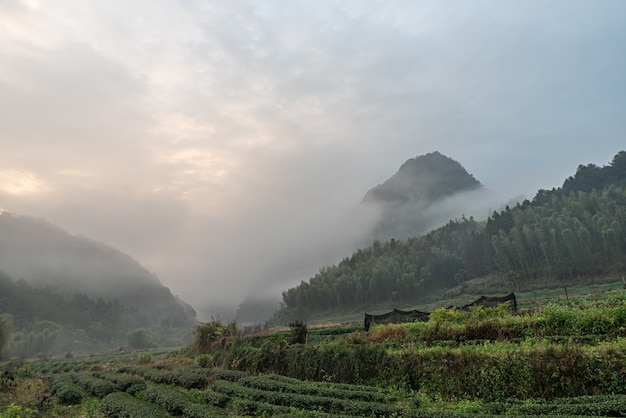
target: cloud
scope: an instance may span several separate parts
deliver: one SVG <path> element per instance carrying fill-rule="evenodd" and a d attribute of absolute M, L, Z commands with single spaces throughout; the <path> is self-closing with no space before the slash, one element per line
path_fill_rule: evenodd
<path fill-rule="evenodd" d="M 48 191 L 49 189 L 45 183 L 32 174 L 27 172 L 21 172 L 16 170 L 6 169 L 0 171 L 0 187 L 5 192 L 13 195 L 36 194 Z"/>
<path fill-rule="evenodd" d="M 306 279 L 320 267 L 350 255 L 359 239 L 357 226 L 368 223 L 351 212 L 368 189 L 390 177 L 404 160 L 436 150 L 460 162 L 481 182 L 504 197 L 533 194 L 538 188 L 558 187 L 582 163 L 606 164 L 623 147 L 626 61 L 621 40 L 626 6 L 620 2 L 553 1 L 499 2 L 374 2 L 295 1 L 278 5 L 267 1 L 184 1 L 90 2 L 66 0 L 53 3 L 11 0 L 0 3 L 0 128 L 1 164 L 0 206 L 15 212 L 44 217 L 68 229 L 108 243 L 132 254 L 181 296 L 206 307 L 224 302 L 233 306 L 256 289 Z"/>

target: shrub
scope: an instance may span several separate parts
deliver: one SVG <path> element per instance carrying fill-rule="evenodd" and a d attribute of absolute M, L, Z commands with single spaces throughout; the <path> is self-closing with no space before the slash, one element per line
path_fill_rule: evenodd
<path fill-rule="evenodd" d="M 99 372 L 95 372 L 94 376 L 114 383 L 118 391 L 128 391 L 129 388 L 133 387 L 133 393 L 135 393 L 139 390 L 143 390 L 146 388 L 146 384 L 144 380 L 136 376 L 121 373 Z"/>
<path fill-rule="evenodd" d="M 14 393 L 15 399 L 20 405 L 28 407 L 35 407 L 43 404 L 49 396 L 49 394 L 46 382 L 41 378 L 26 378 L 24 379 L 20 379 L 15 383 Z"/>
<path fill-rule="evenodd" d="M 75 384 L 74 383 L 70 375 L 64 374 L 56 375 L 52 380 L 50 384 L 50 393 L 56 398 L 58 403 L 63 404 L 79 404 L 84 398 L 88 396 L 87 392 L 81 387 Z"/>
<path fill-rule="evenodd" d="M 571 308 L 558 305 L 552 305 L 544 309 L 543 316 L 543 324 L 544 335 L 578 335 L 580 330 L 579 317 L 581 316 L 581 312 Z"/>
<path fill-rule="evenodd" d="M 305 344 L 307 339 L 307 325 L 303 321 L 297 320 L 296 321 L 289 323 L 290 333 L 289 344 Z"/>
<path fill-rule="evenodd" d="M 216 345 L 214 344 L 223 338 L 237 334 L 236 333 L 236 323 L 232 323 L 224 327 L 220 320 L 215 320 L 197 326 L 194 332 L 194 339 L 192 345 L 194 351 L 198 353 L 210 353 Z"/>
<path fill-rule="evenodd" d="M 231 397 L 227 395 L 221 393 L 205 390 L 192 389 L 189 393 L 198 401 L 206 404 L 215 406 L 220 408 L 224 408 L 231 399 Z"/>
<path fill-rule="evenodd" d="M 232 406 L 237 413 L 243 416 L 268 416 L 285 415 L 292 412 L 291 408 L 278 406 L 248 399 L 237 398 L 234 401 Z"/>
<path fill-rule="evenodd" d="M 74 376 L 75 383 L 85 389 L 93 395 L 99 398 L 101 398 L 113 392 L 116 392 L 117 390 L 116 386 L 111 382 L 107 380 L 97 378 L 93 376 L 81 373 Z"/>
<path fill-rule="evenodd" d="M 151 348 L 155 347 L 154 344 L 149 341 L 146 330 L 141 329 L 137 329 L 129 333 L 127 337 L 129 347 L 134 350 L 137 349 L 142 349 Z"/>
<path fill-rule="evenodd" d="M 138 363 L 141 364 L 148 364 L 152 362 L 152 355 L 149 353 L 140 353 L 138 356 Z"/>
<path fill-rule="evenodd" d="M 191 403 L 184 406 L 182 414 L 186 418 L 210 418 L 225 417 L 230 416 L 226 410 L 214 407 L 214 406 L 203 404 L 197 404 Z"/>
<path fill-rule="evenodd" d="M 186 389 L 202 389 L 206 387 L 208 383 L 206 376 L 198 373 L 189 372 L 179 374 L 177 380 L 178 385 Z"/>
<path fill-rule="evenodd" d="M 11 403 L 4 412 L 0 413 L 0 418 L 28 418 L 36 416 L 36 411 L 30 408 L 18 405 Z"/>
<path fill-rule="evenodd" d="M 214 359 L 212 355 L 208 354 L 200 354 L 195 358 L 195 362 L 199 367 L 206 368 L 211 367 L 213 364 Z"/>
<path fill-rule="evenodd" d="M 157 405 L 136 398 L 126 393 L 120 392 L 116 392 L 108 395 L 103 398 L 101 404 L 102 410 L 107 416 L 115 418 L 169 418 L 170 416 L 167 412 Z"/>
<path fill-rule="evenodd" d="M 188 394 L 172 388 L 163 386 L 153 386 L 146 389 L 145 394 L 147 400 L 160 406 L 171 414 L 178 416 L 182 415 L 185 405 L 190 403 L 194 403 L 194 399 Z"/>
<path fill-rule="evenodd" d="M 398 340 L 405 336 L 406 328 L 400 325 L 393 325 L 389 325 L 376 327 L 371 333 L 370 338 L 371 342 L 379 343 L 384 342 L 390 340 Z"/>
<path fill-rule="evenodd" d="M 391 396 L 387 391 L 375 388 L 365 391 L 360 390 L 358 386 L 346 385 L 339 386 L 335 385 L 321 386 L 314 383 L 304 385 L 302 381 L 289 382 L 281 381 L 265 377 L 251 376 L 239 380 L 238 383 L 244 386 L 252 388 L 275 392 L 283 392 L 317 396 L 334 397 L 344 399 L 377 402 L 395 401 L 397 399 Z"/>
<path fill-rule="evenodd" d="M 248 374 L 242 371 L 236 370 L 211 370 L 209 373 L 210 376 L 214 376 L 220 379 L 226 380 L 230 381 L 235 382 L 244 377 L 248 376 Z"/>

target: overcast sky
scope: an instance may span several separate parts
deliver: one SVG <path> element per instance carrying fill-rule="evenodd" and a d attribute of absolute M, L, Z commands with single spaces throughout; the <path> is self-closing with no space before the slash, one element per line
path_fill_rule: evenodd
<path fill-rule="evenodd" d="M 249 294 L 307 279 L 321 267 L 351 254 L 356 237 L 353 210 L 368 189 L 390 177 L 406 159 L 437 150 L 454 159 L 503 200 L 522 195 L 531 199 L 538 189 L 557 187 L 583 163 L 607 164 L 617 152 L 626 148 L 626 0 L 420 1 L 356 1 L 54 0 L 1 0 L 0 15 L 0 207 L 13 213 L 42 217 L 75 234 L 82 234 L 130 253 L 176 293 L 203 311 L 207 306 L 236 305 Z"/>

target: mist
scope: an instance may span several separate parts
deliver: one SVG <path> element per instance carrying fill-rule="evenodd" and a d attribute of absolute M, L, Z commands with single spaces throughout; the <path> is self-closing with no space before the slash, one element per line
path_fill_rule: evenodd
<path fill-rule="evenodd" d="M 376 210 L 363 214 L 359 207 L 366 190 L 390 177 L 406 159 L 436 150 L 459 162 L 496 196 L 493 204 L 486 198 L 468 199 L 493 208 L 475 207 L 459 196 L 427 210 L 433 228 L 463 215 L 479 218 L 517 195 L 532 198 L 538 189 L 557 187 L 583 163 L 606 164 L 623 146 L 626 101 L 625 2 L 571 0 L 508 2 L 375 2 L 294 1 L 284 5 L 266 1 L 250 2 L 191 1 L 181 2 L 49 2 L 9 0 L 0 2 L 0 208 L 16 214 L 41 217 L 72 233 L 105 243 L 132 256 L 182 299 L 193 304 L 201 319 L 232 314 L 243 300 L 269 294 L 279 298 L 282 290 L 314 275 L 321 266 L 334 264 L 368 242 L 368 232 L 376 222 Z"/>

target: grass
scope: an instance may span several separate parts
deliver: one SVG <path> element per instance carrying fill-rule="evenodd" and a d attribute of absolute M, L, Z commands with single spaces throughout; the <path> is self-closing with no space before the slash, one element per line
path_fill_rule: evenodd
<path fill-rule="evenodd" d="M 368 334 L 361 330 L 362 322 L 349 323 L 335 318 L 334 323 L 309 326 L 308 345 L 285 345 L 282 341 L 287 334 L 284 330 L 239 338 L 210 354 L 207 361 L 196 361 L 187 349 L 157 349 L 141 353 L 117 352 L 7 362 L 0 364 L 0 417 L 75 417 L 136 416 L 143 413 L 167 416 L 167 411 L 184 416 L 293 416 L 298 417 L 363 416 L 452 417 L 489 415 L 618 416 L 626 414 L 626 299 L 622 280 L 607 280 L 568 286 L 569 302 L 558 282 L 545 291 L 525 289 L 517 293 L 520 311 L 514 315 L 502 307 L 493 309 L 476 308 L 468 312 L 441 310 L 422 305 L 417 309 L 434 311 L 430 322 L 375 326 Z M 458 305 L 473 300 L 474 295 L 457 295 Z M 489 286 L 488 281 L 473 286 Z"/>

